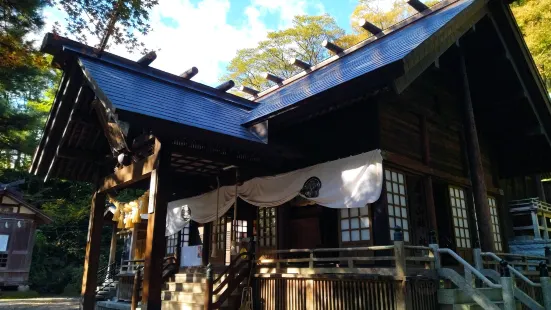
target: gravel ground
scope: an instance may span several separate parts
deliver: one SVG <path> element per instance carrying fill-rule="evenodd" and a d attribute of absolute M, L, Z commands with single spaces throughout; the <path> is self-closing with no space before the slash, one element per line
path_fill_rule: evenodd
<path fill-rule="evenodd" d="M 40 310 L 79 310 L 79 298 L 32 298 L 30 299 L 24 299 L 0 300 L 0 309 L 5 310 L 23 310 L 27 309 Z"/>

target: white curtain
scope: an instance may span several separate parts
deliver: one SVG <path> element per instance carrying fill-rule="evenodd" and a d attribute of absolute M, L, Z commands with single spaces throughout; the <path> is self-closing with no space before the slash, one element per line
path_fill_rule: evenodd
<path fill-rule="evenodd" d="M 359 208 L 378 200 L 380 195 L 383 181 L 382 157 L 380 150 L 374 150 L 369 152 L 321 164 L 274 176 L 254 178 L 237 187 L 238 196 L 246 202 L 259 207 L 271 207 L 281 205 L 299 195 L 325 207 L 334 208 Z M 186 220 L 181 216 L 183 207 L 188 206 L 191 212 L 191 219 L 199 223 L 207 223 L 216 219 L 217 209 L 217 193 L 219 193 L 219 201 L 218 216 L 224 215 L 235 202 L 235 186 L 224 186 L 216 190 L 197 196 L 173 201 L 168 203 L 166 236 L 172 235 L 183 228 Z"/>

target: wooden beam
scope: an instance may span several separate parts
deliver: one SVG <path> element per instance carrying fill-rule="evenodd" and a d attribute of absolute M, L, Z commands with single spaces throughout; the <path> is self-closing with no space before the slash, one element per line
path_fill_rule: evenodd
<path fill-rule="evenodd" d="M 217 86 L 216 85 L 216 89 L 220 90 L 221 91 L 226 92 L 235 86 L 235 82 L 233 80 L 229 80 L 225 82 Z"/>
<path fill-rule="evenodd" d="M 90 151 L 86 151 L 77 149 L 67 148 L 61 148 L 56 153 L 56 157 L 61 158 L 81 161 L 88 162 L 92 162 L 98 164 L 102 164 L 107 158 L 105 157 L 97 156 Z"/>
<path fill-rule="evenodd" d="M 65 86 L 61 100 L 56 110 L 51 112 L 53 118 L 47 135 L 42 138 L 44 141 L 44 145 L 38 161 L 37 168 L 35 174 L 47 173 L 47 168 L 51 161 L 55 151 L 54 147 L 58 144 L 62 134 L 62 131 L 71 111 L 70 107 L 77 95 L 77 91 L 82 82 L 83 76 L 79 68 L 74 67 L 70 69 L 68 81 Z"/>
<path fill-rule="evenodd" d="M 76 115 L 78 110 L 80 106 L 85 101 L 89 100 L 90 95 L 91 91 L 87 87 L 86 85 L 81 85 L 74 102 L 66 124 L 60 139 L 57 145 L 56 151 L 56 155 L 52 159 L 44 180 L 45 183 L 48 180 L 52 173 L 58 158 L 57 155 L 64 144 L 69 135 L 69 132 L 73 129 L 76 119 Z"/>
<path fill-rule="evenodd" d="M 145 66 L 149 66 L 157 57 L 157 55 L 155 51 L 152 51 L 148 53 L 140 58 L 137 62 L 139 64 Z"/>
<path fill-rule="evenodd" d="M 90 215 L 88 234 L 86 246 L 86 250 L 82 283 L 81 295 L 82 299 L 81 309 L 86 310 L 95 310 L 95 299 L 97 284 L 97 275 L 99 264 L 101 240 L 101 233 L 103 225 L 103 215 L 106 199 L 106 194 L 96 192 L 92 199 L 92 205 Z"/>
<path fill-rule="evenodd" d="M 142 309 L 153 310 L 161 310 L 162 271 L 164 256 L 166 249 L 165 230 L 168 199 L 171 191 L 170 188 L 170 144 L 163 144 L 160 150 L 160 157 L 156 168 L 151 175 L 150 198 L 150 204 L 151 208 L 147 225 L 147 229 L 146 246 L 144 256 L 145 260 L 142 296 Z"/>
<path fill-rule="evenodd" d="M 160 150 L 160 143 L 157 139 L 155 142 L 153 154 L 148 157 L 123 168 L 119 169 L 109 176 L 105 178 L 98 192 L 105 192 L 114 190 L 124 186 L 127 186 L 136 182 L 140 181 L 149 177 L 157 164 L 158 155 Z"/>
<path fill-rule="evenodd" d="M 465 134 L 469 167 L 474 199 L 476 213 L 478 222 L 484 224 L 491 223 L 490 209 L 488 203 L 488 199 L 483 166 L 474 113 L 471 97 L 469 81 L 465 60 L 462 48 L 459 53 L 459 62 L 464 94 L 463 93 L 464 124 Z M 479 225 L 479 230 L 481 249 L 486 252 L 494 252 L 494 243 L 492 229 L 492 225 Z"/>
<path fill-rule="evenodd" d="M 377 36 L 378 37 L 383 35 L 383 30 L 365 19 L 360 19 L 358 23 L 358 25 L 375 36 Z"/>

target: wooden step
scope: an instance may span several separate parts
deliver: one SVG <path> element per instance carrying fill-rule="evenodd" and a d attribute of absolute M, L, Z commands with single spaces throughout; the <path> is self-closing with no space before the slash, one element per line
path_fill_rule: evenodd
<path fill-rule="evenodd" d="M 197 305 L 204 305 L 205 297 L 203 293 L 190 293 L 178 291 L 163 291 L 161 294 L 161 300 L 166 301 L 170 301 L 186 303 Z"/>
<path fill-rule="evenodd" d="M 206 289 L 206 284 L 204 283 L 199 283 L 187 282 L 181 283 L 171 282 L 167 282 L 164 286 L 164 291 L 180 292 L 199 293 L 203 293 Z"/>
<path fill-rule="evenodd" d="M 187 283 L 206 283 L 206 276 L 203 274 L 193 274 L 179 273 L 169 277 L 168 282 Z"/>
<path fill-rule="evenodd" d="M 474 301 L 470 295 L 463 291 L 458 289 L 439 289 L 437 294 L 438 296 L 438 303 L 442 305 L 465 304 L 473 303 Z M 478 291 L 482 293 L 491 301 L 497 302 L 502 301 L 502 290 L 499 288 L 477 288 L 477 292 Z"/>
<path fill-rule="evenodd" d="M 461 303 L 463 304 L 445 305 L 440 305 L 439 309 L 442 310 L 486 310 L 479 305 L 475 303 Z M 493 303 L 501 309 L 504 309 L 504 303 L 500 301 L 499 302 L 495 302 Z"/>
<path fill-rule="evenodd" d="M 179 302 L 167 301 L 162 301 L 162 307 L 160 307 L 164 310 L 204 310 L 204 306 L 202 305 Z"/>

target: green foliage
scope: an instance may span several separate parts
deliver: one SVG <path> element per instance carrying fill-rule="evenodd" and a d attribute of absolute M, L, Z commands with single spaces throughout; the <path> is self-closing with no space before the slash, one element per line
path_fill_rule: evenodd
<path fill-rule="evenodd" d="M 328 51 L 320 45 L 325 39 L 334 41 L 345 34 L 344 30 L 338 27 L 334 19 L 328 15 L 320 16 L 296 16 L 293 21 L 293 26 L 288 29 L 268 33 L 266 40 L 260 42 L 256 48 L 247 48 L 238 50 L 237 54 L 230 62 L 227 68 L 228 73 L 222 77 L 220 81 L 233 80 L 238 84 L 258 89 L 270 87 L 273 83 L 268 81 L 261 76 L 265 71 L 284 78 L 287 78 L 301 71 L 288 63 L 291 58 L 297 58 L 312 64 L 316 64 L 329 56 Z"/>
<path fill-rule="evenodd" d="M 72 35 L 79 41 L 86 43 L 89 35 L 96 37 L 100 42 L 105 34 L 109 32 L 110 36 L 116 45 L 124 45 L 130 52 L 140 48 L 145 54 L 146 50 L 144 44 L 137 39 L 136 33 L 147 35 L 151 29 L 149 22 L 149 10 L 158 4 L 158 0 L 143 0 L 139 1 L 133 0 L 52 0 L 52 3 L 60 7 L 68 14 L 67 23 L 67 29 L 63 34 L 67 36 Z M 111 22 L 116 21 L 116 26 Z"/>
<path fill-rule="evenodd" d="M 517 22 L 523 34 L 524 38 L 547 88 L 551 93 L 551 0 L 523 0 L 512 3 L 511 7 Z"/>

